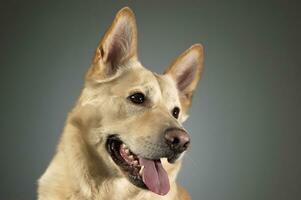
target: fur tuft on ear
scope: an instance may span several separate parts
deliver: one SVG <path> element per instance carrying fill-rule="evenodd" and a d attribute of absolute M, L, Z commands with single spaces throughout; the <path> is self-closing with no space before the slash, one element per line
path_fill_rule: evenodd
<path fill-rule="evenodd" d="M 179 56 L 165 72 L 164 74 L 170 75 L 175 82 L 179 91 L 181 104 L 182 104 L 182 111 L 187 112 L 191 104 L 193 93 L 200 79 L 201 75 L 203 71 L 204 53 L 203 46 L 200 44 L 196 44 L 192 46 Z"/>
<path fill-rule="evenodd" d="M 95 77 L 102 79 L 111 77 L 117 72 L 118 68 L 124 65 L 128 62 L 133 59 L 137 59 L 137 30 L 135 16 L 131 9 L 127 7 L 125 7 L 116 14 L 115 18 L 110 27 L 106 32 L 98 46 L 94 57 L 92 66 L 87 74 L 88 78 Z"/>

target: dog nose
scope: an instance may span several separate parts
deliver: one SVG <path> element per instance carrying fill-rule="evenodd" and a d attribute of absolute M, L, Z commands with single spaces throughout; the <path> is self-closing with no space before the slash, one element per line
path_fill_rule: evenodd
<path fill-rule="evenodd" d="M 190 143 L 190 139 L 189 134 L 185 131 L 181 129 L 177 128 L 170 128 L 172 129 L 167 129 L 165 132 L 165 136 L 166 142 L 172 150 L 178 152 L 176 153 L 181 153 L 187 149 Z"/>

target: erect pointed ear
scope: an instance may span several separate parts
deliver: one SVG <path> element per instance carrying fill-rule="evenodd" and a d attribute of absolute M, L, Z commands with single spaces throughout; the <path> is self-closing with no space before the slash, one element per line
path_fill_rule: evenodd
<path fill-rule="evenodd" d="M 87 74 L 88 78 L 95 77 L 102 79 L 110 77 L 114 75 L 121 66 L 125 64 L 132 59 L 137 59 L 137 31 L 136 22 L 134 14 L 130 8 L 124 7 L 116 14 L 115 18 L 110 27 L 106 32 L 98 46 L 95 53 L 92 66 Z"/>
<path fill-rule="evenodd" d="M 181 105 L 183 111 L 185 114 L 191 105 L 193 93 L 196 88 L 197 84 L 200 79 L 203 69 L 204 53 L 202 44 L 196 44 L 192 46 L 179 56 L 165 72 L 164 74 L 170 75 L 175 82 L 179 91 Z"/>

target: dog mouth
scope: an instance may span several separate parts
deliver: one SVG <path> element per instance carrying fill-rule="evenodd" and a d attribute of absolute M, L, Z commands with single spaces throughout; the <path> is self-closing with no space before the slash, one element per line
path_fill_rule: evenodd
<path fill-rule="evenodd" d="M 125 175 L 131 183 L 138 187 L 143 189 L 147 189 L 159 195 L 164 195 L 168 193 L 170 188 L 168 175 L 163 167 L 160 159 L 153 160 L 145 158 L 135 154 L 116 136 L 113 136 L 108 138 L 106 146 L 109 153 L 115 163 L 121 170 Z"/>

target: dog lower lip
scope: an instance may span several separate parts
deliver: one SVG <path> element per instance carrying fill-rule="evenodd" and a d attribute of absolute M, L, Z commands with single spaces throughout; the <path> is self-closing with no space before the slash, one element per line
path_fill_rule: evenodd
<path fill-rule="evenodd" d="M 173 154 L 173 155 L 167 158 L 167 161 L 172 164 L 176 162 L 176 161 L 179 157 L 181 155 L 177 154 Z"/>

